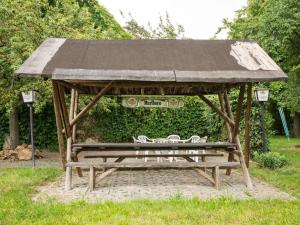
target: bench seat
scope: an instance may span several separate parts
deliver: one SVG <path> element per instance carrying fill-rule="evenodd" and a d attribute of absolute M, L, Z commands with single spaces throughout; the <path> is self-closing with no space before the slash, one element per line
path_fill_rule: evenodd
<path fill-rule="evenodd" d="M 90 168 L 89 179 L 89 185 L 90 191 L 94 190 L 95 186 L 95 168 L 108 169 L 97 178 L 100 180 L 120 168 L 126 169 L 137 168 L 148 168 L 165 169 L 169 169 L 188 168 L 193 169 L 201 175 L 208 179 L 212 183 L 213 183 L 218 190 L 220 186 L 219 169 L 235 168 L 240 166 L 240 162 L 203 162 L 199 163 L 193 162 L 175 162 L 169 163 L 165 162 L 161 163 L 157 162 L 153 163 L 145 163 L 119 162 L 105 163 L 83 162 L 70 162 L 66 164 L 67 167 L 82 168 Z M 205 172 L 206 167 L 212 169 L 212 178 Z"/>

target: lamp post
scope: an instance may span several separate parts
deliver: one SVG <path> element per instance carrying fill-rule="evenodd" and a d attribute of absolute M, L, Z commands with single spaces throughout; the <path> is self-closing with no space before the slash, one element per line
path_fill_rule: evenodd
<path fill-rule="evenodd" d="M 265 115 L 265 102 L 267 102 L 269 97 L 269 90 L 260 88 L 255 90 L 254 91 L 256 101 L 259 103 L 260 107 L 260 116 L 261 134 L 262 142 L 263 146 L 262 147 L 262 151 L 265 152 L 269 151 L 268 147 L 268 143 L 266 130 Z"/>
<path fill-rule="evenodd" d="M 36 92 L 32 90 L 27 92 L 22 92 L 22 94 L 23 102 L 28 105 L 28 106 L 30 110 L 30 132 L 31 138 L 32 154 L 32 158 L 33 168 L 35 168 L 35 148 L 34 143 L 33 126 L 33 105 L 36 99 Z"/>

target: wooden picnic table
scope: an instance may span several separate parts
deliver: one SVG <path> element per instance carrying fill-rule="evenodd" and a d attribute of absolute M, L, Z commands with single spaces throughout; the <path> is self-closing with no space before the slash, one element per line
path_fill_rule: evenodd
<path fill-rule="evenodd" d="M 220 143 L 210 142 L 204 143 L 77 143 L 72 145 L 73 151 L 77 152 L 86 151 L 135 151 L 140 150 L 138 151 L 155 150 L 165 151 L 172 150 L 223 150 L 232 151 L 236 149 L 236 144 L 224 142 Z"/>

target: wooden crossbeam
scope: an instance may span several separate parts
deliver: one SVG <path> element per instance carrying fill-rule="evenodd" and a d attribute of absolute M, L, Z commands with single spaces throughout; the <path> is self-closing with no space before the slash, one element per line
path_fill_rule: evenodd
<path fill-rule="evenodd" d="M 218 95 L 221 108 L 221 111 L 225 114 L 230 118 L 227 114 L 227 113 L 224 101 L 224 97 L 222 93 L 219 93 Z M 226 121 L 224 121 L 226 128 L 228 137 L 228 141 L 232 141 L 232 131 L 231 133 L 232 128 L 228 122 Z"/>
<path fill-rule="evenodd" d="M 84 107 L 84 108 L 81 112 L 77 114 L 75 118 L 70 122 L 70 125 L 73 126 L 79 119 L 83 117 L 90 108 L 104 95 L 111 86 L 112 84 L 112 82 L 111 82 L 108 84 L 103 88 L 102 88 L 100 92 L 95 96 L 94 97 L 90 103 Z"/>
<path fill-rule="evenodd" d="M 215 185 L 215 182 L 213 178 L 209 176 L 210 175 L 206 173 L 205 170 L 206 169 L 201 168 L 203 169 L 199 168 L 193 168 L 193 170 L 197 172 L 197 173 L 205 178 L 209 181 L 214 185 Z M 187 157 L 183 157 L 189 162 L 195 162 L 195 160 L 191 159 L 193 158 Z"/>
<path fill-rule="evenodd" d="M 234 121 L 225 114 L 218 108 L 208 99 L 204 96 L 203 95 L 199 95 L 199 96 L 208 106 L 212 108 L 213 112 L 214 111 L 221 116 L 224 120 L 230 124 L 230 126 L 233 126 L 234 128 L 235 124 Z"/>
<path fill-rule="evenodd" d="M 64 87 L 60 85 L 58 85 L 59 97 L 60 109 L 62 118 L 64 125 L 64 130 L 66 134 L 67 138 L 70 137 L 71 137 L 71 127 L 69 119 L 68 112 L 65 99 L 65 94 Z"/>

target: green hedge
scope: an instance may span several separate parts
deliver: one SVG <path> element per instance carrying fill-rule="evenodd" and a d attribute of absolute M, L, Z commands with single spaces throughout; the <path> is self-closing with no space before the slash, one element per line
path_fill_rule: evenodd
<path fill-rule="evenodd" d="M 178 134 L 183 138 L 187 138 L 195 134 L 202 136 L 208 136 L 210 141 L 222 141 L 226 140 L 226 131 L 223 125 L 223 121 L 214 113 L 197 97 L 184 97 L 185 106 L 177 109 L 157 108 L 137 108 L 135 109 L 125 108 L 120 105 L 121 98 L 104 99 L 98 103 L 96 107 L 81 121 L 78 127 L 78 137 L 80 141 L 84 141 L 88 137 L 96 138 L 100 141 L 107 142 L 132 142 L 132 136 L 136 136 L 143 134 L 152 138 L 163 137 L 172 134 Z M 48 104 L 40 113 L 35 113 L 34 118 L 34 129 L 36 145 L 42 148 L 48 148 L 53 149 L 57 148 L 55 119 L 52 105 Z M 253 102 L 252 110 L 251 125 L 251 146 L 252 150 L 259 150 L 261 145 L 260 130 L 258 115 L 258 106 Z M 22 106 L 19 113 L 20 123 L 20 138 L 21 143 L 30 143 L 29 130 L 29 112 L 28 107 Z M 1 113 L 0 120 L 0 144 L 3 145 L 4 137 L 8 132 L 8 117 Z M 273 123 L 272 115 L 267 112 L 267 124 L 269 135 L 273 132 L 271 128 Z M 243 136 L 244 120 L 242 120 L 241 126 L 242 130 L 241 135 L 243 141 Z M 236 103 L 234 94 L 232 94 L 233 106 L 234 110 Z M 212 98 L 213 101 L 217 102 L 217 98 Z"/>
<path fill-rule="evenodd" d="M 152 138 L 165 137 L 171 134 L 178 134 L 183 138 L 187 138 L 194 134 L 197 134 L 203 136 L 207 135 L 211 141 L 222 140 L 222 131 L 220 118 L 214 113 L 206 108 L 203 102 L 194 97 L 184 97 L 185 106 L 177 109 L 159 108 L 137 108 L 135 109 L 125 108 L 119 105 L 114 106 L 107 111 L 102 113 L 94 112 L 93 116 L 97 117 L 95 127 L 103 141 L 114 142 L 132 141 L 132 136 L 136 136 L 143 134 Z"/>

